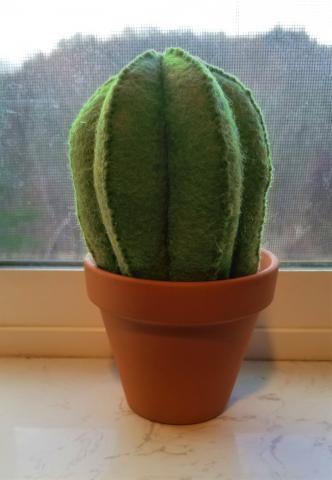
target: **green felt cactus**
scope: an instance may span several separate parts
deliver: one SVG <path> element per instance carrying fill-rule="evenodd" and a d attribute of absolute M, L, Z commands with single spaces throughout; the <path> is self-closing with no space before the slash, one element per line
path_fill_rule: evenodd
<path fill-rule="evenodd" d="M 205 281 L 253 274 L 258 270 L 262 229 L 266 213 L 267 193 L 271 181 L 272 169 L 268 139 L 261 113 L 250 92 L 238 79 L 177 48 L 169 48 L 163 54 L 150 50 L 142 54 L 99 88 L 83 107 L 73 124 L 70 133 L 70 155 L 78 216 L 87 245 L 98 267 L 132 277 L 179 281 Z"/>

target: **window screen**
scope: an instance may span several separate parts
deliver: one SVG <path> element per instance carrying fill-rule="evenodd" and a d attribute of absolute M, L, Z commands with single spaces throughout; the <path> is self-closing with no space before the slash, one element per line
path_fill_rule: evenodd
<path fill-rule="evenodd" d="M 271 140 L 275 171 L 273 187 L 270 192 L 268 221 L 265 228 L 263 245 L 277 254 L 282 262 L 307 263 L 326 263 L 332 261 L 332 45 L 332 9 L 327 2 L 285 1 L 271 2 L 253 1 L 222 2 L 218 1 L 190 2 L 167 1 L 163 7 L 157 2 L 109 2 L 97 0 L 91 2 L 52 0 L 45 2 L 3 2 L 1 6 L 0 31 L 0 210 L 0 262 L 80 262 L 85 252 L 76 219 L 67 150 L 68 129 L 82 105 L 99 85 L 145 49 L 152 48 L 161 51 L 170 46 L 178 46 L 236 75 L 251 88 L 264 113 Z"/>

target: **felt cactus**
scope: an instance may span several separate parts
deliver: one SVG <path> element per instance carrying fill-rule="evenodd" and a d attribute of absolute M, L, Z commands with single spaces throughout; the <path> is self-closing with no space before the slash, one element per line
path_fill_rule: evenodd
<path fill-rule="evenodd" d="M 256 273 L 259 263 L 261 236 L 266 212 L 267 198 L 272 172 L 269 144 L 262 115 L 249 90 L 236 78 L 177 48 L 169 48 L 163 54 L 150 50 L 139 56 L 99 88 L 83 107 L 73 124 L 70 133 L 70 156 L 78 216 L 88 248 L 100 268 L 132 277 L 178 281 L 203 281 L 230 278 Z"/>

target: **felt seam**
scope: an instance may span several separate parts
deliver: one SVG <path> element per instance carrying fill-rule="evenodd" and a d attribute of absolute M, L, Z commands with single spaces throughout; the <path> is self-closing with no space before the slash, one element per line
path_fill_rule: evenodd
<path fill-rule="evenodd" d="M 101 172 L 103 180 L 101 187 L 102 189 L 102 194 L 101 198 L 104 208 L 105 221 L 104 221 L 118 264 L 123 275 L 132 276 L 130 269 L 125 247 L 121 246 L 116 231 L 116 221 L 114 223 L 112 211 L 110 207 L 112 196 L 112 192 L 110 186 L 111 182 L 109 181 L 110 171 L 109 167 L 111 162 L 111 149 L 113 133 L 112 132 L 112 119 L 117 107 L 117 100 L 118 92 L 122 86 L 122 82 L 126 80 L 134 67 L 139 63 L 141 59 L 151 56 L 156 51 L 150 50 L 138 56 L 121 71 L 118 76 L 118 80 L 110 94 L 105 100 L 100 117 L 105 119 L 105 134 L 108 146 L 107 151 L 109 154 L 110 160 L 104 157 L 101 163 Z M 105 154 L 106 148 L 101 151 Z"/>
<path fill-rule="evenodd" d="M 269 173 L 271 177 L 265 190 L 265 194 L 266 194 L 273 181 L 273 177 L 274 171 L 271 159 L 271 148 L 267 133 L 266 127 L 263 118 L 261 110 L 253 97 L 251 90 L 245 87 L 239 79 L 235 76 L 223 71 L 222 69 L 212 65 L 207 64 L 210 70 L 214 71 L 218 73 L 222 76 L 232 81 L 240 87 L 245 92 L 249 99 L 258 116 L 263 133 L 265 144 L 267 151 L 268 161 L 268 165 Z"/>
<path fill-rule="evenodd" d="M 183 57 L 196 66 L 203 74 L 203 83 L 205 83 L 206 89 L 207 94 L 211 104 L 214 106 L 216 105 L 215 99 L 213 93 L 213 85 L 216 81 L 209 71 L 204 68 L 203 64 L 198 61 L 194 57 L 190 58 L 184 51 L 180 51 Z M 228 162 L 226 164 L 226 172 L 223 169 L 220 174 L 223 175 L 226 173 L 227 179 L 227 183 L 228 187 L 227 192 L 227 198 L 228 200 L 227 205 L 230 206 L 233 204 L 233 198 L 231 184 L 231 177 L 230 166 Z M 227 148 L 228 146 L 226 141 L 221 133 L 223 131 L 220 116 L 217 109 L 214 107 L 214 118 L 219 137 Z M 218 278 L 220 273 L 220 266 L 223 262 L 222 256 L 224 252 L 220 250 L 217 239 L 217 249 L 220 253 L 220 258 L 216 260 L 216 264 L 215 277 Z M 237 230 L 236 226 L 233 233 L 233 238 L 229 238 L 229 242 L 233 245 L 232 251 L 234 251 L 234 247 L 236 236 Z M 228 277 L 230 272 L 231 266 L 231 261 L 227 272 L 223 273 Z M 220 158 L 222 158 L 223 151 L 221 150 Z M 228 101 L 225 95 L 225 99 L 228 103 Z M 239 216 L 237 216 L 238 221 Z"/>
<path fill-rule="evenodd" d="M 114 80 L 113 75 L 104 84 L 100 86 L 88 100 L 81 110 L 71 126 L 69 134 L 69 154 L 71 171 L 75 196 L 75 208 L 85 243 L 97 264 L 103 268 L 118 271 L 116 259 L 103 222 L 95 189 L 93 183 L 93 169 L 95 142 L 95 133 L 97 121 L 91 122 L 95 117 L 96 104 L 103 93 Z M 89 149 L 82 146 L 87 145 L 83 142 L 87 136 L 91 137 L 90 147 L 92 150 L 91 163 L 87 166 L 83 163 L 89 161 Z M 94 198 L 88 203 L 86 197 L 89 192 L 86 190 L 89 183 L 89 176 L 93 187 L 90 193 Z M 97 227 L 99 229 L 98 236 L 94 234 Z"/>
<path fill-rule="evenodd" d="M 216 107 L 216 99 L 214 93 L 214 83 L 221 91 L 223 96 L 229 107 L 232 116 L 232 111 L 228 103 L 228 100 L 215 78 L 205 65 L 195 58 L 189 55 L 183 49 L 171 47 L 166 51 L 182 57 L 190 64 L 194 65 L 198 71 L 202 73 L 202 77 L 201 81 L 206 90 L 207 97 L 213 107 L 213 119 L 216 129 L 218 137 L 221 141 L 219 146 L 224 145 L 225 151 L 229 150 L 228 145 L 223 134 L 223 127 L 219 112 Z M 227 238 L 226 250 L 231 249 L 233 255 L 239 221 L 239 213 L 241 204 L 242 190 L 242 175 L 241 173 L 240 184 L 240 193 L 237 206 L 236 207 L 238 211 L 236 215 L 231 215 L 231 220 L 229 223 L 229 234 Z M 236 200 L 233 187 L 232 188 L 231 167 L 230 162 L 225 162 L 226 168 L 222 168 L 221 175 L 227 175 L 227 190 L 226 188 L 227 207 L 234 207 L 234 200 Z M 220 237 L 216 242 L 216 249 L 220 256 L 215 263 L 215 270 L 213 278 L 219 278 L 220 273 L 223 265 L 225 258 L 227 261 L 227 256 L 221 257 L 225 252 L 220 249 Z M 223 271 L 223 277 L 229 277 L 232 263 L 230 259 L 227 267 L 227 271 Z M 236 124 L 233 117 L 233 124 L 238 135 Z M 221 149 L 219 158 L 223 158 L 223 150 Z M 230 208 L 228 208 L 227 217 L 230 217 Z M 242 171 L 241 162 L 239 162 L 239 170 Z M 237 225 L 230 226 L 234 221 Z M 222 239 L 224 239 L 222 234 Z"/>
<path fill-rule="evenodd" d="M 262 129 L 267 150 L 269 156 L 270 154 L 270 142 L 269 142 L 264 121 L 262 115 L 261 110 L 254 99 L 250 90 L 244 86 L 240 80 L 235 76 L 225 72 L 222 69 L 210 64 L 206 63 L 206 64 L 210 70 L 220 74 L 223 77 L 232 81 L 240 87 L 246 94 L 249 98 L 252 105 L 256 111 L 258 115 Z"/>
<path fill-rule="evenodd" d="M 254 253 L 255 257 L 259 260 L 260 245 L 262 234 L 264 227 L 268 201 L 267 194 L 268 191 L 271 186 L 273 177 L 273 168 L 271 158 L 271 151 L 264 120 L 260 109 L 253 97 L 252 92 L 242 84 L 242 82 L 235 76 L 225 72 L 221 68 L 205 63 L 211 71 L 217 73 L 223 78 L 230 80 L 232 83 L 237 85 L 248 98 L 251 105 L 255 111 L 263 134 L 264 143 L 266 148 L 267 158 L 267 170 L 268 174 L 265 186 L 263 190 L 264 204 L 262 210 L 262 220 L 257 229 L 254 233 L 256 242 L 255 240 L 256 247 Z M 241 213 L 240 216 L 240 221 L 239 228 L 241 224 Z M 235 245 L 234 254 L 236 253 L 236 247 Z"/>
<path fill-rule="evenodd" d="M 166 99 L 166 95 L 164 77 L 163 61 L 163 57 L 164 56 L 160 55 L 160 82 L 162 105 L 162 110 L 161 115 L 163 119 L 163 141 L 165 152 L 164 157 L 166 165 L 166 200 L 165 229 L 166 257 L 167 259 L 166 263 L 167 267 L 166 278 L 168 279 L 170 275 L 170 266 L 171 258 L 170 260 L 169 237 L 169 215 L 170 193 L 170 180 L 169 157 L 169 153 L 167 116 Z"/>
<path fill-rule="evenodd" d="M 101 192 L 97 186 L 96 190 L 98 194 L 100 208 L 108 236 L 113 248 L 121 273 L 124 275 L 130 276 L 129 268 L 124 253 L 121 249 L 117 236 L 115 228 L 115 224 L 112 211 L 110 205 L 110 200 L 112 197 L 108 180 L 108 168 L 109 162 L 106 157 L 106 149 L 102 148 L 98 153 L 100 156 L 100 172 L 97 172 L 96 176 L 99 175 L 101 183 Z M 104 101 L 100 114 L 99 120 L 97 125 L 97 129 L 102 129 L 107 137 L 107 142 L 110 146 L 112 139 L 112 115 L 114 111 L 114 101 L 116 90 L 116 88 L 123 77 L 128 68 L 128 67 L 121 72 L 113 89 L 108 92 Z M 108 152 L 110 152 L 110 148 L 108 148 Z"/>

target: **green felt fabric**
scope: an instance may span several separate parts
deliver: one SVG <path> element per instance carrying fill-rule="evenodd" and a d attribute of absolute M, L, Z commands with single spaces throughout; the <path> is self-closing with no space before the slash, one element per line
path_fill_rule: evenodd
<path fill-rule="evenodd" d="M 130 276 L 163 280 L 194 281 L 214 280 L 257 272 L 261 236 L 266 210 L 266 198 L 272 170 L 267 135 L 261 114 L 249 91 L 235 78 L 177 48 L 170 48 L 162 54 L 151 50 L 137 57 L 116 76 L 105 83 L 85 105 L 71 128 L 70 137 L 70 153 L 78 215 L 89 248 L 98 266 Z"/>
<path fill-rule="evenodd" d="M 71 168 L 75 192 L 76 206 L 77 216 L 79 220 L 86 244 L 94 259 L 97 265 L 103 269 L 115 272 L 119 271 L 114 253 L 104 225 L 101 216 L 100 211 L 95 192 L 93 174 L 96 124 L 100 114 L 100 110 L 107 92 L 115 80 L 111 79 L 98 89 L 92 97 L 88 100 L 71 126 L 69 138 L 69 152 L 71 164 Z"/>
<path fill-rule="evenodd" d="M 230 103 L 240 135 L 241 149 L 243 156 L 243 191 L 239 224 L 232 265 L 231 278 L 255 273 L 259 265 L 261 239 L 267 208 L 267 190 L 271 184 L 272 166 L 269 143 L 262 114 L 250 91 L 234 76 L 227 74 L 223 70 L 213 66 L 207 65 L 215 77 Z"/>
<path fill-rule="evenodd" d="M 168 127 L 168 152 L 169 174 L 169 238 L 170 278 L 178 280 L 205 280 L 229 277 L 230 273 L 232 257 L 240 210 L 242 176 L 241 171 L 241 155 L 237 128 L 226 98 L 213 76 L 203 64 L 179 49 L 168 49 L 164 56 L 164 82 L 166 105 L 166 120 Z"/>
<path fill-rule="evenodd" d="M 136 59 L 121 72 L 114 87 L 106 97 L 101 110 L 96 132 L 95 173 L 95 186 L 103 220 L 117 258 L 121 272 L 126 275 L 143 278 L 167 279 L 168 262 L 167 257 L 167 161 L 164 143 L 163 94 L 161 87 L 161 56 L 153 51 L 148 51 Z"/>

